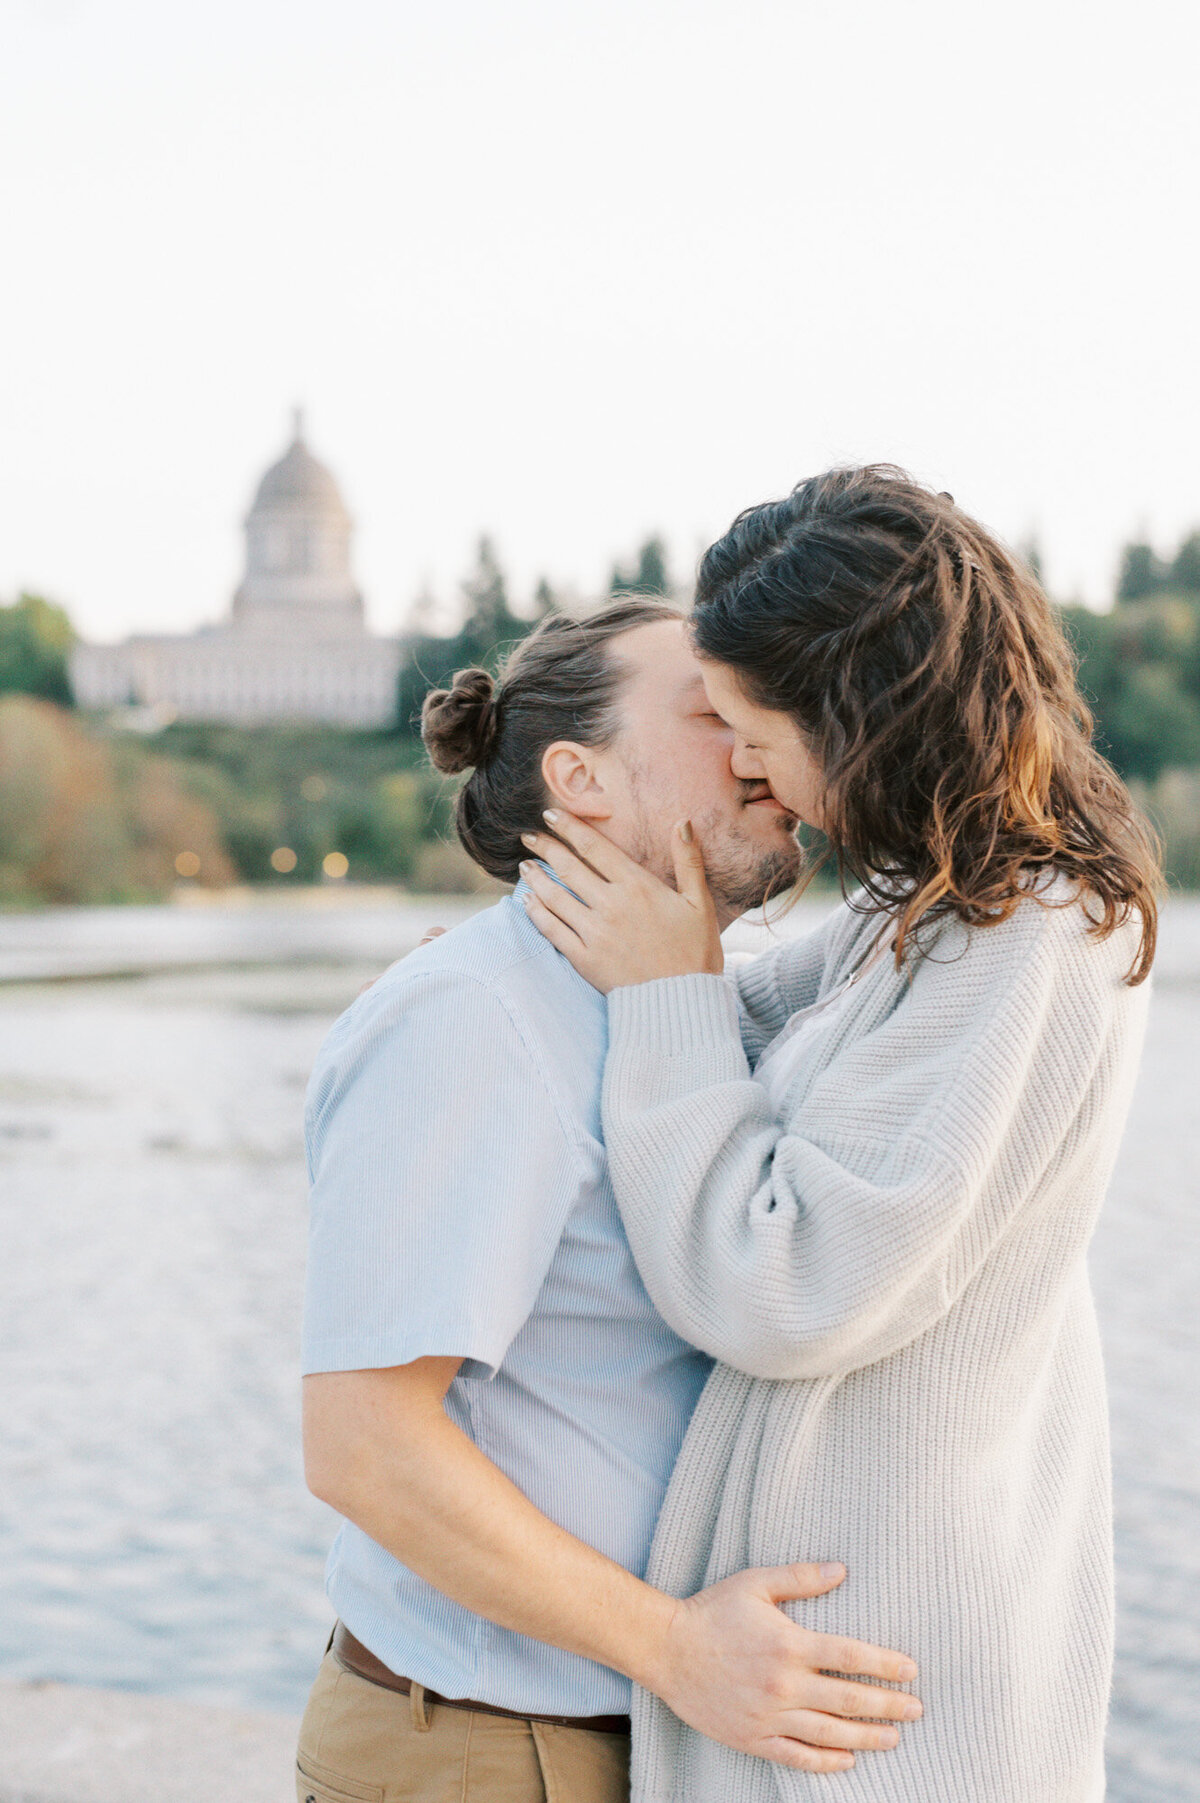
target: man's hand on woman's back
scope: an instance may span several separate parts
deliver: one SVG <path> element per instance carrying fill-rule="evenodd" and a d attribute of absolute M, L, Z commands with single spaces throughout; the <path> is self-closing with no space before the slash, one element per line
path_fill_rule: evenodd
<path fill-rule="evenodd" d="M 304 1379 L 306 1476 L 313 1491 L 437 1589 L 488 1620 L 611 1666 L 658 1695 L 687 1723 L 726 1745 L 800 1770 L 837 1772 L 854 1764 L 853 1752 L 893 1747 L 899 1731 L 887 1723 L 912 1719 L 921 1708 L 908 1694 L 826 1675 L 831 1671 L 901 1683 L 913 1680 L 917 1668 L 902 1654 L 806 1629 L 784 1615 L 781 1603 L 823 1595 L 844 1581 L 842 1566 L 798 1565 L 740 1572 L 682 1601 L 670 1598 L 563 1530 L 541 1513 L 446 1415 L 443 1401 L 460 1359 L 427 1357 L 401 1367 L 317 1374 Z"/>
<path fill-rule="evenodd" d="M 639 1681 L 657 1693 L 689 1726 L 730 1747 L 803 1771 L 832 1772 L 853 1766 L 853 1751 L 888 1749 L 899 1743 L 899 1728 L 887 1724 L 914 1720 L 923 1712 L 918 1700 L 904 1692 L 827 1675 L 832 1672 L 903 1683 L 916 1679 L 916 1666 L 904 1655 L 843 1637 L 812 1632 L 789 1619 L 779 1607 L 783 1602 L 817 1597 L 835 1588 L 846 1576 L 843 1566 L 802 1564 L 777 1568 L 744 1570 L 680 1602 L 653 1670 Z"/>

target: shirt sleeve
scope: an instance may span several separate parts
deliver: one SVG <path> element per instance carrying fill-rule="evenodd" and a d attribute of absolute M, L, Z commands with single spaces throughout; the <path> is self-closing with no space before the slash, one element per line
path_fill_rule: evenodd
<path fill-rule="evenodd" d="M 530 1314 L 587 1171 L 584 1150 L 570 1131 L 533 1045 L 502 998 L 485 981 L 441 970 L 381 982 L 358 1002 L 326 1042 L 310 1083 L 306 1122 L 312 1209 L 303 1336 L 304 1373 L 390 1367 L 425 1356 L 457 1356 L 467 1362 L 466 1375 L 491 1376 Z"/>

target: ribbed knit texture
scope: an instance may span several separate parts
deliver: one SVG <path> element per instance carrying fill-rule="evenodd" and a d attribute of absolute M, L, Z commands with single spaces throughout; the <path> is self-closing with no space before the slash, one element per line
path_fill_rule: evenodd
<path fill-rule="evenodd" d="M 925 1718 L 903 1730 L 900 1750 L 859 1756 L 854 1771 L 834 1777 L 800 1774 L 729 1750 L 684 1727 L 655 1697 L 636 1697 L 634 1803 L 1056 1803 L 1098 1803 L 1104 1792 L 1102 1747 L 1111 1669 L 1111 1531 L 1106 1396 L 1085 1254 L 1113 1163 L 1135 1076 L 1147 995 L 1120 982 L 1134 951 L 1135 927 L 1097 943 L 1078 905 L 1048 909 L 1028 899 L 1007 923 L 970 931 L 950 921 L 900 973 L 887 956 L 833 1007 L 801 1025 L 779 1120 L 746 1061 L 797 1012 L 828 994 L 862 959 L 880 924 L 844 906 L 814 935 L 723 977 L 676 978 L 613 992 L 603 1120 L 612 1178 L 638 1264 L 655 1305 L 682 1336 L 720 1359 L 692 1421 L 661 1516 L 648 1577 L 683 1596 L 742 1567 L 838 1557 L 850 1570 L 838 1591 L 788 1610 L 807 1625 L 903 1649 L 918 1660 Z"/>

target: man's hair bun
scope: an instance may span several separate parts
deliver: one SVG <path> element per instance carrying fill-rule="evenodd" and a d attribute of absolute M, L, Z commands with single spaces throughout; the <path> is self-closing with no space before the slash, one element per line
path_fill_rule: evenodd
<path fill-rule="evenodd" d="M 426 697 L 422 708 L 421 727 L 422 738 L 432 763 L 443 774 L 453 774 L 486 764 L 495 746 L 497 735 L 497 703 L 493 678 L 485 669 L 473 668 L 455 673 L 451 688 L 431 691 Z"/>

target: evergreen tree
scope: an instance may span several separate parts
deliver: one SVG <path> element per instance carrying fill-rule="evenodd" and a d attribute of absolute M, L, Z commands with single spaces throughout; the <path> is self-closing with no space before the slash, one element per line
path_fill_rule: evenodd
<path fill-rule="evenodd" d="M 640 550 L 635 586 L 639 593 L 666 597 L 671 591 L 666 560 L 665 543 L 656 535 L 645 541 Z"/>
<path fill-rule="evenodd" d="M 633 593 L 666 596 L 670 594 L 670 583 L 666 560 L 665 543 L 659 535 L 653 535 L 640 546 L 635 566 L 631 570 L 620 564 L 613 565 L 609 588 L 613 597 Z"/>
<path fill-rule="evenodd" d="M 1162 590 L 1166 575 L 1164 567 L 1151 545 L 1145 542 L 1135 542 L 1127 545 L 1123 550 L 1117 587 L 1117 600 L 1126 602 L 1139 600 Z"/>
<path fill-rule="evenodd" d="M 1188 595 L 1200 595 L 1200 531 L 1194 531 L 1183 541 L 1170 567 L 1169 584 L 1173 590 Z"/>
<path fill-rule="evenodd" d="M 514 615 L 508 601 L 506 580 L 500 568 L 491 539 L 483 535 L 478 542 L 476 568 L 463 584 L 465 611 L 462 638 L 481 646 L 481 662 L 486 662 L 505 638 L 520 635 L 528 626 Z"/>
<path fill-rule="evenodd" d="M 534 595 L 535 620 L 540 620 L 558 609 L 558 598 L 548 579 L 544 575 L 537 584 Z"/>
<path fill-rule="evenodd" d="M 1200 756 L 1200 608 L 1165 595 L 1117 605 L 1106 614 L 1079 607 L 1066 608 L 1062 616 L 1077 655 L 1080 687 L 1095 717 L 1097 744 L 1123 777 L 1154 782 L 1164 770 L 1197 765 Z"/>
<path fill-rule="evenodd" d="M 1039 538 L 1032 533 L 1018 548 L 1018 554 L 1039 584 L 1044 582 L 1044 563 Z"/>
<path fill-rule="evenodd" d="M 1163 664 L 1149 663 L 1133 669 L 1107 725 L 1124 774 L 1153 782 L 1166 770 L 1200 765 L 1200 704 L 1180 688 L 1174 672 Z"/>
<path fill-rule="evenodd" d="M 508 599 L 506 580 L 489 537 L 479 539 L 475 568 L 462 584 L 464 611 L 460 631 L 447 637 L 418 632 L 408 637 L 405 660 L 398 679 L 396 730 L 404 736 L 419 736 L 420 711 L 426 694 L 431 688 L 448 686 L 456 671 L 474 666 L 496 670 L 513 643 L 528 633 L 537 621 L 521 618 L 513 612 Z"/>

